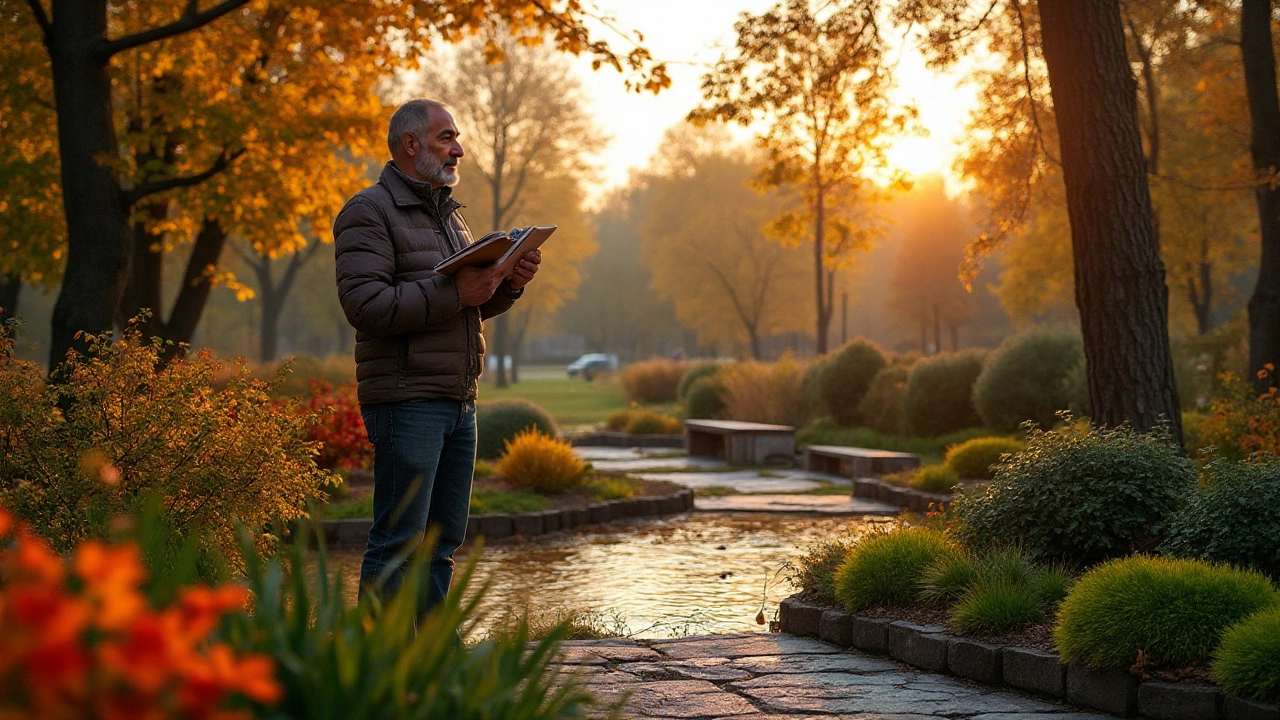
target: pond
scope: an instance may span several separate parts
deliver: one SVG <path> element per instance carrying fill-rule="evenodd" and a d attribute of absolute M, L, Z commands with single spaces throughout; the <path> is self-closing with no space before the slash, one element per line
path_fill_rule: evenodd
<path fill-rule="evenodd" d="M 795 591 L 779 570 L 811 544 L 840 535 L 855 536 L 888 519 L 871 517 L 698 513 L 664 519 L 617 523 L 574 533 L 553 534 L 530 541 L 502 541 L 484 549 L 478 565 L 480 575 L 493 583 L 483 605 L 492 613 L 528 608 L 534 615 L 564 610 L 592 610 L 620 618 L 635 637 L 669 637 L 687 634 L 755 632 L 768 629 L 754 622 L 768 578 L 765 616 L 773 619 L 780 600 Z M 344 566 L 347 595 L 354 600 L 360 550 L 334 550 L 335 560 Z M 473 550 L 468 546 L 456 556 L 461 567 Z"/>

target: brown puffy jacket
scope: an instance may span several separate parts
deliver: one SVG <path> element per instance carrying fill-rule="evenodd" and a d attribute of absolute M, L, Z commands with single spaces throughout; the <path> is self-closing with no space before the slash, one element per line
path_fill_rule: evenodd
<path fill-rule="evenodd" d="M 507 311 L 519 294 L 505 282 L 488 302 L 479 307 L 463 307 L 453 279 L 433 272 L 436 263 L 472 242 L 472 236 L 447 188 L 435 192 L 405 176 L 388 162 L 377 183 L 352 197 L 337 216 L 334 226 L 337 285 L 341 304 L 348 320 L 357 331 L 355 352 L 359 402 L 369 404 L 419 399 L 474 400 L 483 363 L 484 345 L 481 320 Z"/>

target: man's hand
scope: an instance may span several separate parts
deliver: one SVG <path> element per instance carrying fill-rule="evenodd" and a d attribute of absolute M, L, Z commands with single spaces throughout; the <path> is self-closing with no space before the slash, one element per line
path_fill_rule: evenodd
<path fill-rule="evenodd" d="M 542 256 L 540 249 L 535 249 L 525 254 L 517 264 L 510 280 L 511 288 L 517 290 L 523 287 L 529 283 L 537 272 Z"/>
<path fill-rule="evenodd" d="M 463 267 L 453 277 L 463 306 L 478 306 L 483 304 L 491 298 L 504 278 L 499 267 L 494 266 L 486 268 Z"/>

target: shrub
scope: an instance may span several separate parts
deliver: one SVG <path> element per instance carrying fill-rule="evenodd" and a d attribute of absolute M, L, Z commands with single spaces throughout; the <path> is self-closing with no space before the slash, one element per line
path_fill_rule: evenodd
<path fill-rule="evenodd" d="M 904 409 L 905 425 L 908 432 L 918 436 L 933 436 L 980 425 L 982 421 L 973 405 L 972 386 L 982 369 L 984 354 L 979 351 L 965 351 L 939 355 L 919 361 L 911 368 L 904 393 Z"/>
<path fill-rule="evenodd" d="M 621 477 L 600 476 L 593 479 L 589 485 L 592 496 L 598 500 L 630 499 L 635 496 L 637 482 L 629 478 Z"/>
<path fill-rule="evenodd" d="M 303 406 L 271 399 L 272 385 L 251 378 L 243 363 L 236 365 L 224 386 L 215 390 L 214 378 L 226 369 L 203 351 L 160 365 L 164 344 L 145 341 L 133 325 L 114 343 L 109 335 L 87 336 L 87 356 L 73 356 L 55 369 L 56 383 L 46 384 L 38 367 L 14 357 L 12 339 L 0 336 L 0 501 L 63 552 L 87 537 L 108 535 L 112 519 L 133 509 L 137 497 L 154 491 L 162 494 L 180 534 L 198 536 L 236 556 L 233 517 L 247 524 L 262 545 L 271 541 L 262 531 L 271 522 L 286 521 L 303 515 L 306 501 L 338 479 L 315 465 L 316 444 L 306 439 L 315 417 Z"/>
<path fill-rule="evenodd" d="M 884 354 L 874 343 L 858 337 L 837 350 L 822 366 L 817 378 L 817 387 L 827 414 L 840 425 L 852 426 L 860 420 L 858 409 L 875 375 L 887 365 Z"/>
<path fill-rule="evenodd" d="M 502 454 L 505 444 L 519 433 L 532 428 L 545 435 L 552 437 L 559 435 L 556 424 L 547 412 L 532 402 L 520 399 L 509 399 L 482 404 L 477 407 L 477 457 L 486 460 L 496 459 Z"/>
<path fill-rule="evenodd" d="M 804 365 L 788 354 L 775 363 L 738 362 L 724 372 L 726 415 L 733 420 L 801 426 L 807 422 L 813 411 L 803 387 Z"/>
<path fill-rule="evenodd" d="M 977 557 L 967 550 L 957 549 L 956 552 L 943 555 L 926 567 L 921 576 L 919 588 L 919 599 L 929 605 L 946 607 L 952 605 L 980 580 L 984 571 Z"/>
<path fill-rule="evenodd" d="M 1280 392 L 1274 386 L 1262 395 L 1256 394 L 1250 385 L 1236 377 L 1230 376 L 1224 380 L 1226 396 L 1210 403 L 1199 428 L 1201 445 L 1214 447 L 1217 454 L 1230 459 L 1244 459 L 1258 453 L 1280 454 Z M 1260 375 L 1268 377 L 1271 371 L 1262 371 Z"/>
<path fill-rule="evenodd" d="M 1004 455 L 1020 452 L 1027 446 L 1022 441 L 1001 437 L 985 437 L 973 439 L 949 448 L 945 456 L 945 464 L 963 478 L 988 479 L 992 478 L 992 466 L 998 464 Z"/>
<path fill-rule="evenodd" d="M 685 416 L 689 418 L 697 418 L 712 419 L 722 417 L 726 411 L 726 397 L 727 391 L 723 378 L 718 375 L 700 377 L 693 383 L 684 399 Z"/>
<path fill-rule="evenodd" d="M 1127 668 L 1136 661 L 1140 650 L 1158 662 L 1181 665 L 1208 657 L 1226 628 L 1257 611 L 1280 604 L 1280 597 L 1267 579 L 1259 573 L 1193 560 L 1135 556 L 1106 562 L 1085 574 L 1075 585 L 1060 606 L 1054 637 L 1063 662 L 1088 663 L 1105 668 Z"/>
<path fill-rule="evenodd" d="M 1211 670 L 1212 679 L 1231 694 L 1263 700 L 1273 699 L 1280 695 L 1280 606 L 1254 614 L 1226 631 L 1213 655 Z"/>
<path fill-rule="evenodd" d="M 694 384 L 700 380 L 716 376 L 723 370 L 723 366 L 717 362 L 700 362 L 689 367 L 682 377 L 677 390 L 677 398 L 681 403 L 686 404 L 690 392 Z"/>
<path fill-rule="evenodd" d="M 807 600 L 816 600 L 832 604 L 838 604 L 834 581 L 835 573 L 842 564 L 852 546 L 852 542 L 844 538 L 834 538 L 819 542 L 806 548 L 796 562 L 787 565 L 788 579 L 792 585 L 800 589 L 801 596 Z"/>
<path fill-rule="evenodd" d="M 683 424 L 679 419 L 648 409 L 639 409 L 633 413 L 625 428 L 625 432 L 632 434 L 680 434 L 683 430 Z"/>
<path fill-rule="evenodd" d="M 895 362 L 880 370 L 871 381 L 858 409 L 858 413 L 865 425 L 881 433 L 889 435 L 901 435 L 905 430 L 905 391 L 910 371 L 910 365 Z"/>
<path fill-rule="evenodd" d="M 1021 545 L 1036 559 L 1057 558 L 1084 563 L 1127 552 L 1135 542 L 1152 538 L 1173 508 L 1179 494 L 1190 485 L 1195 475 L 1194 465 L 1176 452 L 1167 435 L 1158 431 L 1144 434 L 1127 427 L 1095 430 L 1072 427 L 1054 431 L 1031 430 L 1025 450 L 1015 454 L 996 469 L 993 481 L 982 489 L 962 491 L 952 506 L 957 522 L 956 531 L 962 542 L 973 547 L 988 545 Z"/>
<path fill-rule="evenodd" d="M 989 356 L 973 387 L 974 404 L 985 425 L 998 432 L 1013 432 L 1028 420 L 1046 429 L 1054 425 L 1056 412 L 1070 410 L 1075 391 L 1070 385 L 1069 372 L 1084 359 L 1082 338 L 1077 330 L 1068 328 L 1037 328 L 1009 337 Z"/>
<path fill-rule="evenodd" d="M 1167 538 L 1159 549 L 1162 554 L 1225 562 L 1244 567 L 1252 567 L 1280 579 L 1280 459 L 1267 457 L 1247 464 L 1218 458 L 1204 468 L 1202 479 L 1187 492 L 1170 518 Z"/>
<path fill-rule="evenodd" d="M 909 482 L 910 486 L 916 489 L 936 493 L 951 493 L 958 482 L 959 477 L 955 471 L 946 465 L 931 465 L 920 468 L 916 471 Z"/>
<path fill-rule="evenodd" d="M 507 442 L 503 456 L 497 462 L 496 469 L 514 487 L 543 493 L 558 493 L 581 485 L 585 475 L 585 464 L 573 451 L 568 442 L 545 436 L 533 428 L 519 433 L 511 440 Z"/>
<path fill-rule="evenodd" d="M 371 468 L 373 459 L 373 447 L 368 439 L 354 385 L 346 385 L 336 388 L 322 380 L 313 380 L 311 387 L 311 395 L 304 405 L 312 422 L 308 430 L 307 439 L 318 444 L 320 450 L 315 463 L 325 469 L 354 469 Z"/>
<path fill-rule="evenodd" d="M 1026 583 L 1003 579 L 981 580 L 967 590 L 954 607 L 950 616 L 951 624 L 964 631 L 997 633 L 1004 632 L 1037 622 L 1043 618 L 1044 612 L 1041 600 L 1032 587 Z"/>
<path fill-rule="evenodd" d="M 835 596 L 845 608 L 853 612 L 880 605 L 909 604 L 916 600 L 919 582 L 926 568 L 941 557 L 955 551 L 943 533 L 930 529 L 908 528 L 866 536 L 852 548 L 834 576 Z"/>
<path fill-rule="evenodd" d="M 630 401 L 643 404 L 672 402 L 677 400 L 679 387 L 686 370 L 685 363 L 668 359 L 655 359 L 628 364 L 622 372 L 620 382 L 624 391 Z"/>

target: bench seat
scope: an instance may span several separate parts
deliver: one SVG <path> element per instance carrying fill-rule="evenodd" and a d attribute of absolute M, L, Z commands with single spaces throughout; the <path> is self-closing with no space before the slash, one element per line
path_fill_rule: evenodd
<path fill-rule="evenodd" d="M 912 454 L 865 448 L 841 446 L 812 445 L 804 448 L 804 469 L 855 479 L 865 477 L 871 477 L 918 468 L 921 464 L 919 456 Z"/>
<path fill-rule="evenodd" d="M 685 448 L 688 455 L 713 457 L 724 460 L 729 465 L 743 466 L 793 463 L 795 452 L 794 427 L 790 426 L 723 420 L 685 420 L 684 425 Z"/>

